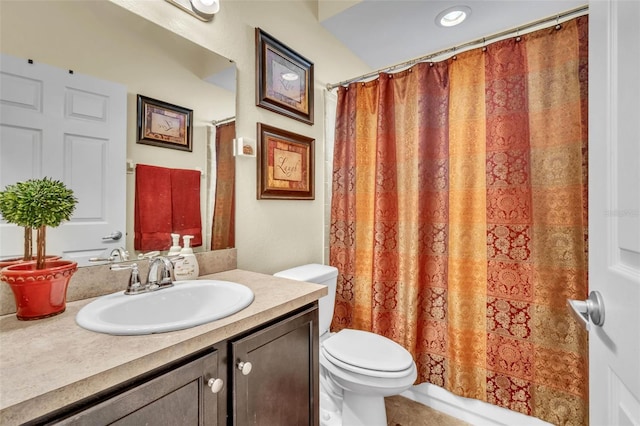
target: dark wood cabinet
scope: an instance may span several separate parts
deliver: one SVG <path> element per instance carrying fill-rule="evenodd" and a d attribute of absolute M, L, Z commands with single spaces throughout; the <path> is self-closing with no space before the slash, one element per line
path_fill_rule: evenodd
<path fill-rule="evenodd" d="M 138 377 L 109 390 L 40 418 L 26 424 L 86 425 L 153 426 L 275 425 L 282 426 L 319 425 L 318 311 L 316 303 L 237 336 L 215 344 L 204 350 Z"/>
<path fill-rule="evenodd" d="M 302 312 L 284 321 L 232 341 L 230 345 L 231 352 L 228 358 L 234 361 L 230 373 L 232 380 L 232 417 L 234 426 L 255 425 L 275 425 L 284 426 L 317 425 L 319 421 L 318 340 L 317 309 Z"/>

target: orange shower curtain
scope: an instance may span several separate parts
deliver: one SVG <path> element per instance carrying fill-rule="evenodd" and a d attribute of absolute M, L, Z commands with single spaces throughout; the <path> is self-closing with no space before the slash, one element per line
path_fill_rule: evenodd
<path fill-rule="evenodd" d="M 375 331 L 404 345 L 413 355 L 419 370 L 418 382 L 431 382 L 461 396 L 482 400 L 558 424 L 584 424 L 588 423 L 587 335 L 570 316 L 565 306 L 566 298 L 585 299 L 587 294 L 587 16 L 564 23 L 561 29 L 546 29 L 461 54 L 442 63 L 421 63 L 398 74 L 381 74 L 378 80 L 339 88 L 338 98 L 331 219 L 330 263 L 340 270 L 333 330 L 347 327 Z"/>

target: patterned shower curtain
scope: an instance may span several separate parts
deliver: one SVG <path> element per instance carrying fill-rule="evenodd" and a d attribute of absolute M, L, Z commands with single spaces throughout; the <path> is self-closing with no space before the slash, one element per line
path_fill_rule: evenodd
<path fill-rule="evenodd" d="M 381 74 L 377 80 L 339 88 L 336 126 L 330 238 L 330 263 L 340 270 L 333 331 L 347 327 L 373 331 L 395 340 L 411 351 L 419 370 L 418 382 L 430 382 L 461 396 L 478 399 L 554 423 L 583 425 L 588 423 L 587 333 L 570 317 L 565 300 L 587 298 L 587 118 L 588 18 L 584 16 L 562 24 L 559 30 L 551 28 L 488 45 L 439 63 L 420 63 L 398 74 Z"/>

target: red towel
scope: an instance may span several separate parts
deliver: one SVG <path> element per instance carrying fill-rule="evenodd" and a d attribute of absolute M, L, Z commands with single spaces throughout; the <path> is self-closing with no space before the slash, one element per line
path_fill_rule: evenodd
<path fill-rule="evenodd" d="M 170 169 L 145 165 L 136 165 L 136 174 L 135 204 L 134 221 L 134 249 L 143 251 L 158 250 L 167 250 L 171 244 L 172 223 L 171 194 L 171 176 Z"/>
<path fill-rule="evenodd" d="M 191 247 L 197 247 L 202 245 L 202 234 L 200 192 L 201 172 L 196 170 L 171 169 L 172 219 L 172 228 L 173 232 L 181 235 L 193 235 L 191 242 Z"/>

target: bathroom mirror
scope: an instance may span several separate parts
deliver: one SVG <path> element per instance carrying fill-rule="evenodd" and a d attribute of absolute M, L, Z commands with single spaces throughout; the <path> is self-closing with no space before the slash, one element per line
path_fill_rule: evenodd
<path fill-rule="evenodd" d="M 201 191 L 203 245 L 195 251 L 207 250 L 210 245 L 216 178 L 215 140 L 216 127 L 212 122 L 232 122 L 235 115 L 235 66 L 231 61 L 141 17 L 108 1 L 88 1 L 74 2 L 53 0 L 44 2 L 3 2 L 0 18 L 0 49 L 2 53 L 39 62 L 80 74 L 118 83 L 126 86 L 126 164 L 116 164 L 126 176 L 126 229 L 121 230 L 124 236 L 118 242 L 118 246 L 124 246 L 134 256 L 133 237 L 135 175 L 136 164 L 146 164 L 162 167 L 198 170 L 202 172 Z M 137 94 L 193 110 L 193 150 L 188 152 L 137 143 Z M 225 220 L 234 223 L 232 213 Z"/>

